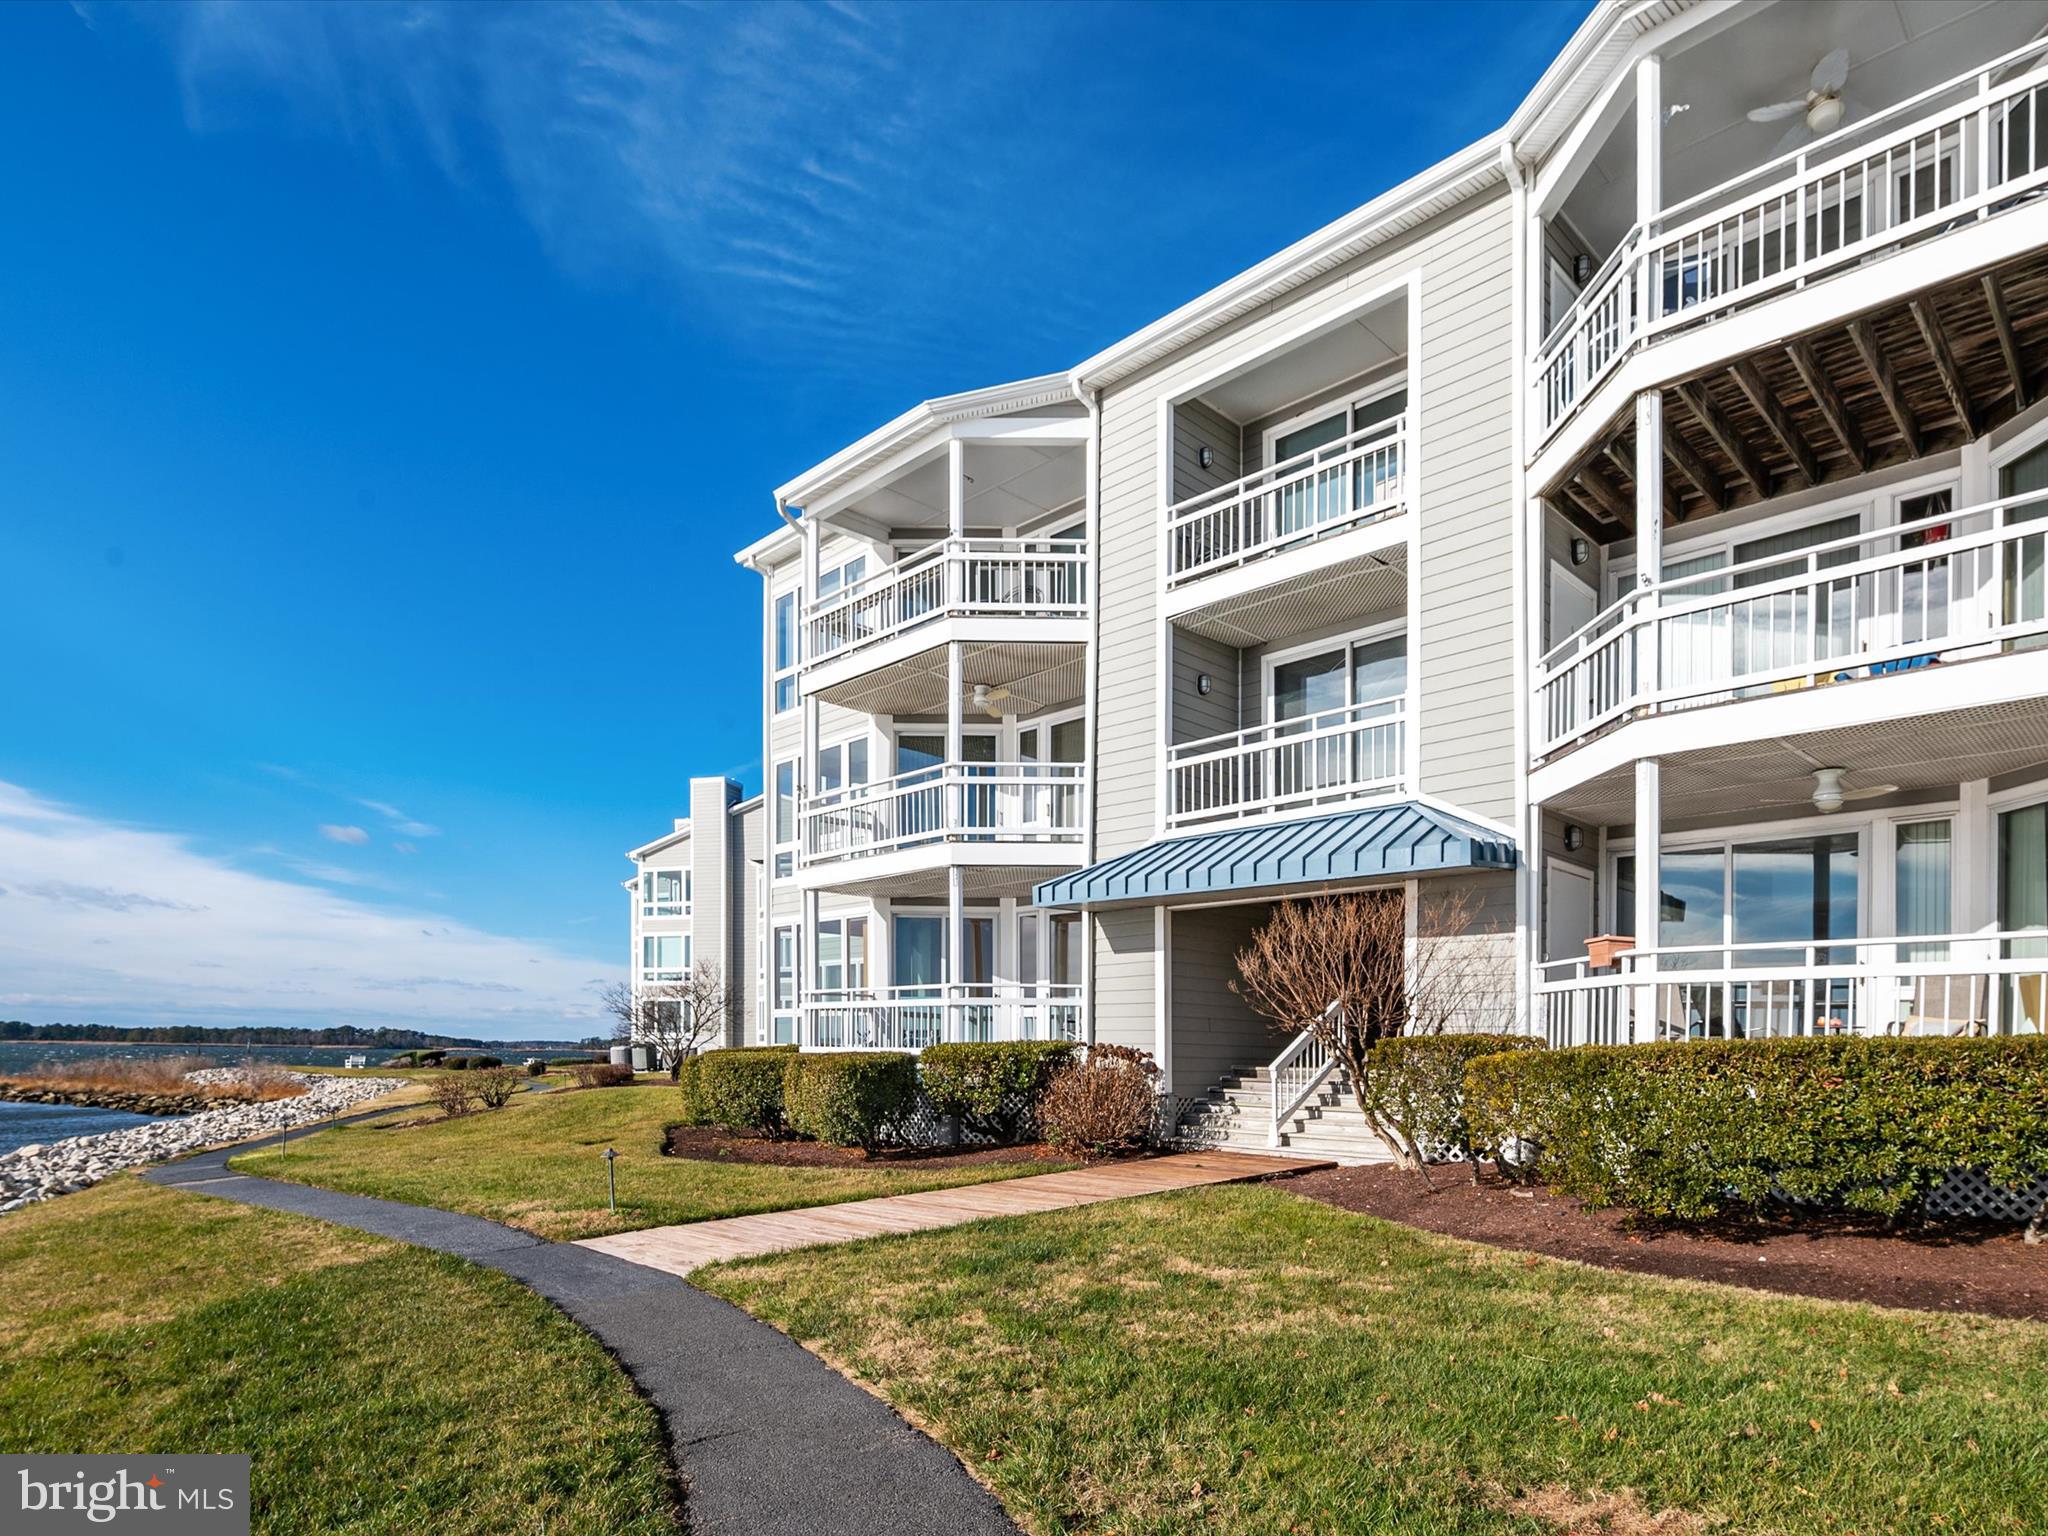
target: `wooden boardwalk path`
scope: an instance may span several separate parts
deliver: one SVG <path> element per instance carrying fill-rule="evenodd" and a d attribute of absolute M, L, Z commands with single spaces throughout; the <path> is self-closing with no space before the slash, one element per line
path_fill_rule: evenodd
<path fill-rule="evenodd" d="M 1198 1186 L 1275 1178 L 1334 1165 L 1328 1162 L 1219 1151 L 1199 1151 L 976 1185 L 877 1198 L 810 1208 L 653 1228 L 582 1240 L 580 1246 L 683 1277 L 704 1264 L 791 1249 L 950 1226 L 981 1219 L 1056 1210 Z"/>

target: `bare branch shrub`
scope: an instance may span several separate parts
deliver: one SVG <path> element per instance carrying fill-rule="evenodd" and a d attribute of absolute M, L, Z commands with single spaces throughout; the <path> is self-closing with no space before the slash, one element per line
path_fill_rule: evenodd
<path fill-rule="evenodd" d="M 1375 1055 L 1377 1045 L 1396 1037 L 1503 1028 L 1511 1015 L 1501 985 L 1508 972 L 1475 929 L 1478 915 L 1468 894 L 1459 890 L 1423 903 L 1410 933 L 1405 895 L 1398 892 L 1368 891 L 1281 902 L 1236 957 L 1239 975 L 1230 985 L 1246 1004 L 1287 1034 L 1310 1034 L 1347 1077 L 1366 1120 L 1404 1168 L 1422 1169 L 1429 1147 L 1413 1083 Z"/>
<path fill-rule="evenodd" d="M 519 1089 L 523 1074 L 517 1069 L 501 1066 L 473 1073 L 469 1081 L 476 1097 L 486 1109 L 501 1109 Z"/>
<path fill-rule="evenodd" d="M 674 1073 L 682 1060 L 722 1041 L 736 1000 L 722 967 L 710 962 L 697 962 L 679 982 L 644 984 L 636 989 L 622 982 L 609 985 L 600 995 L 601 1005 L 614 1021 L 613 1039 L 616 1043 L 649 1047 L 658 1066 Z"/>
<path fill-rule="evenodd" d="M 474 1080 L 465 1074 L 446 1073 L 431 1080 L 428 1086 L 430 1096 L 446 1117 L 453 1118 L 469 1113 L 474 1106 L 475 1094 Z"/>
<path fill-rule="evenodd" d="M 1039 1119 L 1048 1143 L 1092 1157 L 1144 1145 L 1151 1135 L 1158 1107 L 1158 1070 L 1150 1054 L 1133 1048 L 1097 1043 L 1080 1058 L 1060 1066 L 1052 1075 L 1039 1106 Z"/>

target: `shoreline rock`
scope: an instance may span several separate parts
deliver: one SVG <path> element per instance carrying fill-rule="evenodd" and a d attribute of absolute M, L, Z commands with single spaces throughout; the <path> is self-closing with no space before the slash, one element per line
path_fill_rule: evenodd
<path fill-rule="evenodd" d="M 219 1107 L 234 1100 L 195 1091 L 187 1093 L 104 1089 L 77 1089 L 57 1087 L 31 1087 L 19 1082 L 0 1082 L 0 1101 L 22 1103 L 96 1108 L 154 1115 L 183 1115 Z"/>
<path fill-rule="evenodd" d="M 0 1157 L 0 1216 L 54 1196 L 87 1188 L 115 1172 L 165 1160 L 207 1147 L 249 1140 L 286 1129 L 311 1126 L 406 1085 L 405 1078 L 353 1078 L 291 1073 L 308 1090 L 299 1096 L 262 1102 L 206 1101 L 210 1107 L 190 1114 L 168 1116 L 126 1129 L 27 1146 Z"/>

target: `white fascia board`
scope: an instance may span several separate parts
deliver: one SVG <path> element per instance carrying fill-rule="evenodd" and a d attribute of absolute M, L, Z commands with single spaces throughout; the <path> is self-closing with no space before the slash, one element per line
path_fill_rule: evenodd
<path fill-rule="evenodd" d="M 640 847 L 628 851 L 625 857 L 637 861 L 642 860 L 666 849 L 676 843 L 687 840 L 692 834 L 687 824 L 684 828 L 674 831 Z"/>
<path fill-rule="evenodd" d="M 878 460 L 891 455 L 933 429 L 951 423 L 1076 399 L 1066 373 L 1046 375 L 924 401 L 778 488 L 775 496 L 788 506 L 807 506 Z"/>
<path fill-rule="evenodd" d="M 764 573 L 798 551 L 800 541 L 794 529 L 785 524 L 738 551 L 734 556 L 736 563 L 753 570 Z"/>
<path fill-rule="evenodd" d="M 1071 377 L 1076 394 L 1107 387 L 1476 194 L 1505 180 L 1503 132 L 1494 132 L 1077 366 Z"/>

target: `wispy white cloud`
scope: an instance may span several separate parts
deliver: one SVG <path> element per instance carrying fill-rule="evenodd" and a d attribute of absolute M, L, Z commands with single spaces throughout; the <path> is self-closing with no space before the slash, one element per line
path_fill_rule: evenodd
<path fill-rule="evenodd" d="M 366 798 L 358 798 L 356 803 L 386 820 L 394 831 L 408 838 L 424 838 L 438 835 L 438 828 L 409 816 L 403 811 L 388 803 Z"/>
<path fill-rule="evenodd" d="M 175 60 L 189 124 L 198 133 L 251 124 L 251 101 L 278 100 L 299 117 L 383 153 L 421 152 L 461 187 L 501 184 L 561 265 L 582 276 L 654 273 L 674 283 L 700 316 L 755 338 L 802 339 L 808 370 L 959 355 L 961 312 L 1001 313 L 1011 335 L 1040 324 L 1042 274 L 1009 249 L 1025 197 L 1075 196 L 1065 150 L 1004 112 L 1074 40 L 1073 13 L 1050 7 L 547 4 L 513 6 L 215 4 L 124 11 L 165 38 Z"/>
<path fill-rule="evenodd" d="M 328 840 L 345 845 L 360 846 L 369 843 L 369 834 L 364 828 L 350 824 L 320 824 L 319 833 Z"/>
<path fill-rule="evenodd" d="M 0 1011 L 30 1018 L 147 1022 L 170 1019 L 424 1025 L 486 1035 L 585 1035 L 597 1022 L 593 998 L 603 967 L 543 945 L 491 933 L 431 912 L 371 906 L 346 894 L 238 867 L 174 833 L 132 827 L 79 812 L 15 784 L 0 782 Z"/>

